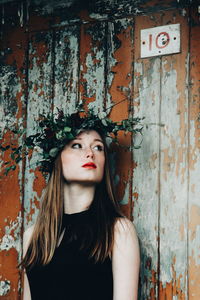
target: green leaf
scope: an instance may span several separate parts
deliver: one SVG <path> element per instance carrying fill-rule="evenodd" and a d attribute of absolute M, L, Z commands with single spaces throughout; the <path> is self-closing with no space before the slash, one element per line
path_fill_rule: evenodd
<path fill-rule="evenodd" d="M 56 157 L 57 153 L 58 155 L 59 149 L 57 148 L 53 148 L 49 151 L 49 155 L 52 157 Z"/>
<path fill-rule="evenodd" d="M 63 131 L 66 132 L 71 132 L 71 128 L 66 126 L 66 128 L 65 126 Z"/>
<path fill-rule="evenodd" d="M 63 133 L 60 129 L 60 131 L 56 133 L 56 138 L 59 139 L 57 140 L 62 139 L 63 135 Z"/>
<path fill-rule="evenodd" d="M 102 121 L 101 121 L 104 126 L 107 126 L 107 120 L 106 119 L 102 119 Z"/>
<path fill-rule="evenodd" d="M 67 140 L 71 140 L 75 138 L 75 136 L 71 133 L 69 133 L 65 136 Z"/>

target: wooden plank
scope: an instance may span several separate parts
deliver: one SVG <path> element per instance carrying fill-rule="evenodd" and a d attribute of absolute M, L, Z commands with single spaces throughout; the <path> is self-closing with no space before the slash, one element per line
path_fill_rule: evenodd
<path fill-rule="evenodd" d="M 158 299 L 158 293 L 157 280 L 158 282 L 159 246 L 158 242 L 159 240 L 159 180 L 160 156 L 159 149 L 160 133 L 161 127 L 159 126 L 160 120 L 160 57 L 140 59 L 140 33 L 141 29 L 150 28 L 160 25 L 161 20 L 160 15 L 155 14 L 147 16 L 137 16 L 135 19 L 135 34 L 134 45 L 135 49 L 134 58 L 134 116 L 145 117 L 144 123 L 153 124 L 143 128 L 143 141 L 140 149 L 133 152 L 134 161 L 133 180 L 133 216 L 140 243 L 141 257 L 140 286 L 139 299 Z M 139 134 L 134 137 L 134 142 L 136 145 L 140 143 L 142 138 Z"/>
<path fill-rule="evenodd" d="M 161 300 L 176 299 L 187 299 L 187 227 L 188 175 L 188 78 L 188 28 L 187 21 L 188 15 L 181 16 L 178 11 L 163 13 L 163 25 L 181 23 L 181 53 L 162 57 L 161 77 L 161 123 L 165 124 L 162 130 L 160 146 L 161 154 L 160 200 L 160 277 L 159 296 Z"/>
<path fill-rule="evenodd" d="M 78 102 L 79 92 L 78 88 L 79 70 L 79 41 L 80 27 L 78 24 L 73 26 L 69 26 L 60 30 L 57 30 L 55 34 L 55 45 L 54 80 L 54 111 L 57 107 L 61 109 L 66 113 L 71 113 L 74 111 L 75 107 Z"/>
<path fill-rule="evenodd" d="M 27 135 L 33 134 L 36 132 L 37 122 L 39 115 L 49 112 L 52 106 L 52 66 L 52 43 L 53 41 L 51 32 L 37 32 L 30 35 L 29 55 L 29 71 L 28 75 L 29 81 L 28 83 L 29 87 L 29 92 L 27 110 Z M 25 190 L 25 197 L 24 208 L 25 212 L 24 225 L 25 228 L 29 226 L 34 222 L 37 215 L 42 192 L 45 185 L 45 181 L 41 173 L 36 166 L 38 155 L 36 150 L 29 159 L 28 157 L 26 162 L 25 183 L 26 181 Z"/>
<path fill-rule="evenodd" d="M 3 169 L 1 170 L 0 179 L 0 271 L 0 296 L 2 300 L 19 299 L 21 286 L 20 281 L 21 278 L 20 271 L 17 267 L 20 261 L 22 252 L 21 247 L 22 220 L 23 216 L 22 203 L 23 205 L 23 194 L 21 194 L 23 183 L 22 164 L 20 164 L 15 171 L 11 171 L 7 176 L 3 175 Z M 2 131 L 5 125 L 11 126 L 18 124 L 19 128 L 23 127 L 25 119 L 26 87 L 26 66 L 27 36 L 23 29 L 17 28 L 11 29 L 7 28 L 6 35 L 3 31 L 4 40 L 1 44 L 1 54 L 4 54 L 2 59 L 0 68 L 1 72 L 0 88 L 1 92 L 0 98 L 0 126 Z M 21 142 L 18 138 L 13 136 L 10 132 L 4 135 L 3 144 L 8 145 L 12 142 L 16 145 Z M 6 161 L 10 159 L 11 152 L 1 155 L 1 159 Z"/>
<path fill-rule="evenodd" d="M 105 61 L 106 57 L 105 46 L 106 39 L 105 28 L 105 22 L 100 22 L 98 23 L 93 23 L 81 25 L 80 48 L 80 101 L 86 101 L 88 108 L 93 109 L 95 113 L 101 114 L 104 109 L 104 104 L 105 92 L 104 88 L 105 84 L 104 80 L 105 68 Z"/>
<path fill-rule="evenodd" d="M 200 84 L 200 58 L 199 54 L 200 46 L 200 29 L 199 16 L 197 11 L 197 7 L 193 7 L 191 12 L 190 45 L 190 80 L 189 117 L 189 157 L 189 194 L 188 217 L 189 224 L 188 233 L 188 252 L 189 257 L 188 276 L 189 283 L 188 288 L 189 290 L 188 295 L 189 299 L 200 299 L 200 260 L 199 256 L 200 250 L 200 202 L 199 204 L 200 186 L 199 182 L 200 166 L 199 154 L 200 148 L 200 128 L 199 124 L 200 108 L 200 92 L 199 88 Z"/>
<path fill-rule="evenodd" d="M 105 75 L 106 91 L 106 105 L 107 112 L 110 112 L 109 117 L 115 121 L 120 121 L 127 118 L 132 114 L 131 104 L 132 96 L 132 77 L 133 69 L 132 65 L 133 55 L 133 19 L 123 18 L 108 23 L 107 57 L 106 71 Z M 111 150 L 112 152 L 111 159 L 113 162 L 112 166 L 113 168 L 113 175 L 116 187 L 117 195 L 120 202 L 123 213 L 130 218 L 132 217 L 132 200 L 131 196 L 132 192 L 132 155 L 130 149 L 125 149 L 121 147 L 114 146 Z M 119 141 L 122 146 L 131 146 L 131 136 L 129 135 L 119 134 Z"/>
<path fill-rule="evenodd" d="M 141 13 L 139 14 L 155 13 L 164 10 L 175 9 L 179 6 L 183 6 L 182 2 L 176 2 L 172 0 L 158 1 L 159 0 L 143 1 L 139 0 L 135 1 L 129 0 L 109 0 L 111 1 L 103 0 L 85 1 L 84 4 L 80 1 L 70 1 L 60 0 L 51 2 L 43 1 L 35 1 L 35 3 L 31 4 L 31 8 L 34 13 L 39 10 L 41 16 L 51 15 L 55 14 L 56 15 L 59 10 L 60 14 L 58 20 L 64 24 L 71 22 L 78 21 L 76 22 L 84 21 L 88 21 L 89 18 L 93 21 L 99 20 L 123 18 L 127 16 L 131 16 Z M 187 6 L 187 2 L 183 3 Z"/>

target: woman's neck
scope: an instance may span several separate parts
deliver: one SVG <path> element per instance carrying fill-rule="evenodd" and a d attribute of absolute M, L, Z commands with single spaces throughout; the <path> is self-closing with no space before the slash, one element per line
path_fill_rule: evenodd
<path fill-rule="evenodd" d="M 69 214 L 76 213 L 86 210 L 89 208 L 93 200 L 95 191 L 95 185 L 86 185 L 78 183 L 64 183 L 64 212 Z"/>

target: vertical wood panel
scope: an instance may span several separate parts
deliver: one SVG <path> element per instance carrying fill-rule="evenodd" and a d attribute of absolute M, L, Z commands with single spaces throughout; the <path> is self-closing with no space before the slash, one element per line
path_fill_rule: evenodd
<path fill-rule="evenodd" d="M 188 179 L 188 106 L 188 36 L 187 15 L 184 17 L 180 16 L 178 12 L 170 13 L 163 13 L 163 25 L 177 23 L 181 23 L 181 53 L 176 55 L 163 56 L 162 61 L 161 102 L 161 121 L 164 125 L 161 137 L 161 153 L 160 202 L 160 299 L 165 300 L 172 299 L 187 299 L 187 221 Z"/>
<path fill-rule="evenodd" d="M 29 71 L 28 76 L 29 80 L 28 85 L 29 89 L 29 93 L 27 111 L 27 136 L 35 133 L 37 125 L 36 121 L 38 120 L 40 114 L 44 114 L 51 111 L 52 103 L 52 32 L 37 32 L 32 35 L 31 33 L 29 51 Z M 45 181 L 41 173 L 36 166 L 36 164 L 39 158 L 37 153 L 35 150 L 29 158 L 27 156 L 25 178 L 26 183 L 25 188 L 25 200 L 24 204 L 25 214 L 24 224 L 25 228 L 35 222 L 35 219 L 38 212 L 40 198 L 45 185 Z"/>
<path fill-rule="evenodd" d="M 23 195 L 21 194 L 22 186 L 22 165 L 20 164 L 15 171 L 11 171 L 8 176 L 3 176 L 3 169 L 0 175 L 0 203 L 0 298 L 3 300 L 15 300 L 19 298 L 21 286 L 20 281 L 20 272 L 17 267 L 21 257 L 21 241 L 22 221 L 23 213 L 22 209 Z M 3 53 L 3 59 L 1 62 L 1 74 L 0 87 L 1 91 L 0 98 L 0 107 L 1 117 L 0 122 L 1 130 L 3 130 L 4 125 L 11 126 L 18 124 L 21 129 L 24 124 L 23 114 L 25 110 L 26 86 L 26 60 L 27 40 L 26 35 L 23 30 L 18 28 L 18 29 L 6 32 L 7 36 L 4 36 L 4 41 L 1 45 L 1 56 Z M 4 144 L 17 143 L 21 141 L 9 133 L 4 136 Z M 2 157 L 5 161 L 9 160 L 9 155 L 11 152 L 6 154 Z"/>
<path fill-rule="evenodd" d="M 119 120 L 128 117 L 128 112 L 131 87 L 132 57 L 132 40 L 131 33 L 133 29 L 131 20 L 126 19 L 121 19 L 108 25 L 104 22 L 82 25 L 81 33 L 80 56 L 80 100 L 85 99 L 89 108 L 93 108 L 96 113 L 101 113 L 113 104 L 127 97 L 127 101 L 125 101 L 118 106 L 114 107 L 111 111 L 110 117 L 115 120 Z M 126 213 L 129 217 L 131 213 L 130 205 L 131 203 L 129 195 L 131 188 L 130 182 L 131 170 L 131 153 L 120 149 L 115 149 L 117 152 L 117 160 L 120 158 L 121 163 L 115 173 L 115 182 L 118 186 L 118 195 L 123 204 L 125 215 Z M 121 142 L 125 144 L 130 143 L 130 137 L 126 139 L 121 136 Z"/>
<path fill-rule="evenodd" d="M 189 246 L 189 265 L 188 269 L 189 291 L 189 299 L 200 299 L 200 256 L 199 258 L 200 250 L 200 186 L 199 182 L 200 170 L 200 162 L 199 158 L 200 150 L 200 54 L 200 22 L 197 7 L 193 7 L 191 14 L 190 51 L 191 56 L 190 61 L 190 107 L 189 124 L 190 128 L 189 145 L 189 208 L 188 212 L 189 224 L 188 232 Z"/>
<path fill-rule="evenodd" d="M 70 26 L 57 31 L 55 37 L 55 50 L 54 81 L 54 109 L 58 107 L 62 109 L 66 113 L 71 113 L 74 111 L 75 107 L 78 102 L 79 90 L 78 92 L 79 69 L 79 43 L 80 25 L 73 25 L 75 26 Z"/>
<path fill-rule="evenodd" d="M 105 28 L 105 22 L 98 22 L 94 23 L 81 25 L 80 50 L 80 101 L 84 100 L 88 103 L 88 108 L 92 108 L 96 113 L 101 113 L 104 107 L 105 89 L 105 84 L 104 80 L 105 68 L 106 55 L 105 46 L 106 41 Z"/>
<path fill-rule="evenodd" d="M 108 23 L 107 57 L 108 58 L 106 74 L 106 106 L 113 105 L 109 117 L 115 121 L 119 121 L 126 118 L 131 117 L 132 110 L 131 106 L 132 96 L 132 77 L 133 69 L 132 65 L 133 57 L 133 34 L 134 26 L 133 19 L 124 18 Z M 113 159 L 119 163 L 112 167 L 116 168 L 113 172 L 117 191 L 117 195 L 121 205 L 123 213 L 130 218 L 132 212 L 131 208 L 132 200 L 132 156 L 130 150 L 117 147 L 112 148 L 113 154 Z M 131 139 L 130 135 L 119 134 L 119 142 L 124 146 L 131 146 Z"/>
<path fill-rule="evenodd" d="M 143 134 L 144 135 L 142 144 L 140 150 L 134 150 L 133 194 L 133 211 L 134 221 L 140 242 L 141 252 L 141 267 L 140 290 L 139 299 L 158 299 L 158 291 L 157 287 L 158 275 L 158 267 L 159 259 L 158 255 L 159 225 L 159 143 L 160 128 L 159 126 L 160 120 L 160 57 L 140 59 L 140 33 L 141 29 L 149 28 L 160 25 L 160 14 L 152 16 L 139 16 L 135 18 L 135 50 L 134 73 L 134 115 L 142 117 L 145 116 L 144 122 L 148 124 L 157 124 L 155 125 L 148 125 L 148 127 L 144 127 Z M 136 135 L 134 139 L 135 144 L 140 143 L 142 136 Z"/>

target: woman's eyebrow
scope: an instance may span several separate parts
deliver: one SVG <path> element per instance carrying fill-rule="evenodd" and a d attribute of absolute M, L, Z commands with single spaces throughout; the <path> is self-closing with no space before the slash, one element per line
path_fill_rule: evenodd
<path fill-rule="evenodd" d="M 94 139 L 94 141 L 97 141 L 102 143 L 104 142 L 100 139 Z"/>
<path fill-rule="evenodd" d="M 94 139 L 93 142 L 97 142 L 96 141 L 103 143 L 104 142 L 100 139 Z M 82 140 L 82 138 L 75 138 L 71 141 L 78 140 Z"/>

